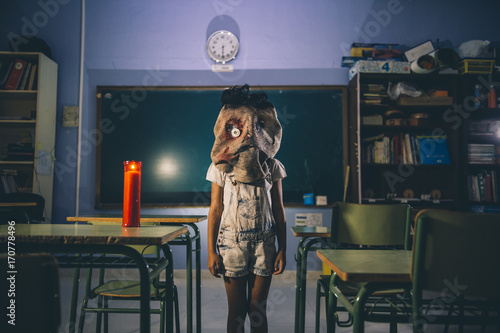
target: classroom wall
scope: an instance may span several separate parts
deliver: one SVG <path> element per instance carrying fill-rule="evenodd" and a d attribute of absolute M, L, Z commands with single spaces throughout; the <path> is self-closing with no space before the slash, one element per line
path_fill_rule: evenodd
<path fill-rule="evenodd" d="M 236 84 L 271 85 L 347 84 L 347 70 L 340 67 L 341 56 L 346 55 L 352 42 L 397 43 L 412 47 L 429 39 L 448 47 L 456 47 L 466 40 L 477 39 L 498 41 L 500 2 L 490 0 L 467 1 L 355 0 L 346 1 L 320 0 L 278 0 L 274 1 L 250 0 L 150 0 L 144 1 L 122 0 L 86 0 L 85 5 L 85 50 L 83 62 L 81 167 L 79 197 L 79 214 L 94 214 L 95 166 L 95 85 L 216 85 L 231 86 Z M 53 217 L 52 223 L 64 223 L 65 217 L 76 214 L 78 129 L 61 126 L 63 106 L 78 105 L 80 93 L 81 0 L 11 0 L 0 3 L 0 50 L 8 50 L 8 37 L 13 35 L 33 34 L 45 40 L 52 47 L 53 58 L 59 65 L 59 73 Z M 217 29 L 227 29 L 236 32 L 241 42 L 240 52 L 233 63 L 235 71 L 231 73 L 214 73 L 210 70 L 212 63 L 205 52 L 205 41 L 209 34 Z M 329 211 L 324 209 L 286 208 L 288 224 L 293 226 L 296 213 L 322 212 L 326 226 L 330 218 Z M 207 214 L 207 208 L 186 209 L 145 211 L 146 213 Z M 296 269 L 293 256 L 298 241 L 288 232 L 288 269 Z M 320 269 L 320 263 L 312 257 L 309 269 Z M 183 268 L 182 260 L 177 260 L 176 267 Z M 206 222 L 199 226 L 205 234 Z M 202 252 L 204 269 L 207 256 Z M 206 248 L 205 237 L 202 246 Z"/>

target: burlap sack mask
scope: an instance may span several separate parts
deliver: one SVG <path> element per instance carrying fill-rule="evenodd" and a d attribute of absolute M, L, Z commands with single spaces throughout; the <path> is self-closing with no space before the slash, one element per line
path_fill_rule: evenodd
<path fill-rule="evenodd" d="M 220 170 L 226 173 L 234 172 L 234 179 L 239 182 L 246 183 L 252 183 L 264 179 L 269 173 L 266 161 L 270 158 L 274 157 L 279 149 L 282 135 L 282 129 L 277 117 L 276 108 L 267 100 L 267 96 L 264 92 L 250 94 L 248 85 L 241 87 L 234 87 L 224 91 L 221 100 L 223 106 L 218 117 L 214 128 L 215 140 L 211 155 L 212 162 Z"/>

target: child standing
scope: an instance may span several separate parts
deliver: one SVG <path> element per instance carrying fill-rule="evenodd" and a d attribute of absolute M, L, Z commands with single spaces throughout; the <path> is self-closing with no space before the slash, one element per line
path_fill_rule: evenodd
<path fill-rule="evenodd" d="M 272 275 L 282 273 L 286 264 L 286 232 L 281 180 L 286 177 L 285 169 L 279 161 L 273 158 L 279 148 L 281 140 L 281 129 L 274 106 L 269 102 L 265 93 L 251 93 L 246 85 L 225 90 L 221 99 L 223 107 L 214 128 L 215 140 L 211 155 L 212 163 L 207 173 L 207 180 L 212 181 L 211 200 L 208 222 L 208 268 L 216 278 L 223 274 L 228 303 L 227 333 L 243 332 L 245 319 L 248 313 L 252 332 L 267 332 L 267 323 L 266 306 Z M 276 252 L 275 237 L 278 241 L 278 249 Z"/>

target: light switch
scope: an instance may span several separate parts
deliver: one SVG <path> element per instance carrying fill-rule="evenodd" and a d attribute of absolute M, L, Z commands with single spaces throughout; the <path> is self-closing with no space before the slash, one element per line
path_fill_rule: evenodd
<path fill-rule="evenodd" d="M 66 127 L 77 127 L 78 125 L 78 106 L 65 106 L 63 109 L 63 126 Z"/>

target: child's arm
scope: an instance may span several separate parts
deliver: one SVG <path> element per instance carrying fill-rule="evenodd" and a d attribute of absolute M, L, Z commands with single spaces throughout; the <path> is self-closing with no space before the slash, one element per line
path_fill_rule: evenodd
<path fill-rule="evenodd" d="M 211 196 L 211 202 L 208 217 L 208 268 L 212 275 L 219 278 L 220 277 L 219 273 L 223 272 L 223 265 L 220 257 L 216 250 L 216 246 L 218 234 L 223 208 L 223 188 L 216 184 L 217 183 L 212 183 Z"/>
<path fill-rule="evenodd" d="M 284 271 L 286 264 L 286 220 L 282 196 L 282 183 L 280 178 L 279 180 L 275 181 L 272 188 L 272 207 L 274 218 L 276 222 L 277 229 L 278 249 L 277 256 L 275 262 L 274 273 L 275 275 L 280 274 Z"/>

